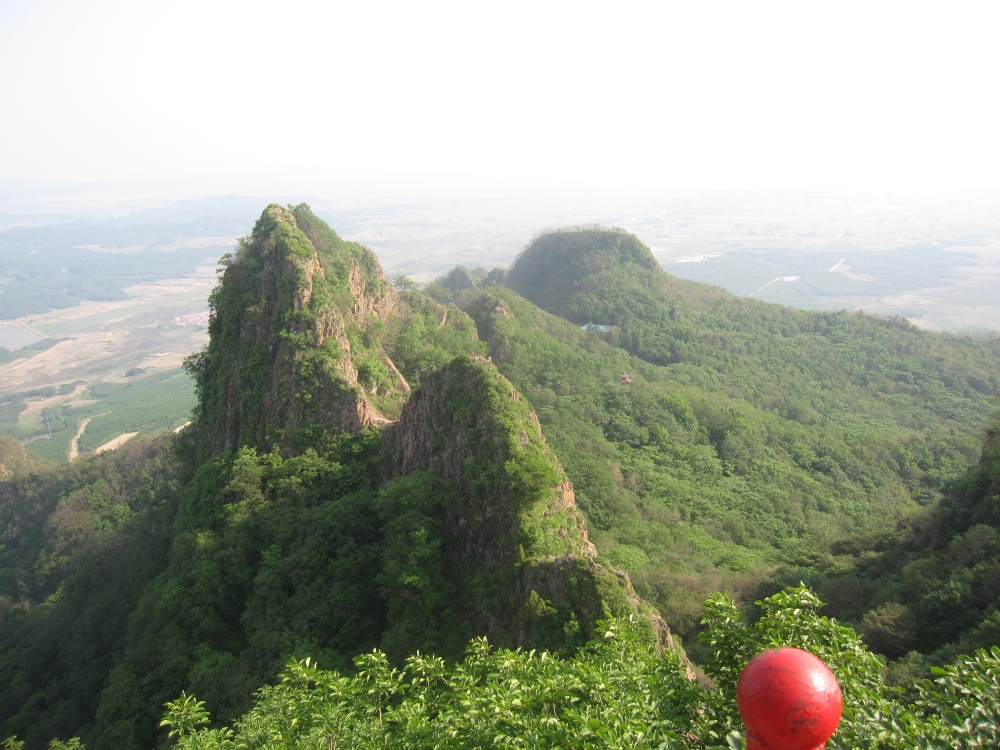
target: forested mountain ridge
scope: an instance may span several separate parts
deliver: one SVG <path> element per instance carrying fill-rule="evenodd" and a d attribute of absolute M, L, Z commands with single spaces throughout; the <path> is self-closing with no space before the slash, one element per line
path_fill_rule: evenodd
<path fill-rule="evenodd" d="M 458 659 L 470 637 L 486 633 L 497 643 L 572 653 L 593 636 L 596 622 L 607 613 L 638 616 L 648 642 L 672 646 L 666 623 L 633 592 L 626 576 L 595 554 L 569 482 L 526 399 L 487 360 L 471 317 L 413 291 L 395 293 L 369 250 L 343 241 L 305 207 L 269 206 L 236 253 L 223 259 L 224 272 L 212 297 L 211 345 L 189 361 L 200 396 L 194 424 L 179 435 L 136 441 L 108 456 L 15 476 L 0 485 L 0 604 L 0 736 L 16 734 L 36 748 L 54 737 L 81 736 L 93 748 L 150 747 L 163 738 L 159 723 L 164 704 L 186 689 L 203 698 L 222 722 L 246 711 L 254 690 L 274 678 L 288 657 L 310 655 L 331 667 L 350 668 L 352 656 L 378 645 L 399 662 L 416 648 Z"/>
<path fill-rule="evenodd" d="M 212 300 L 211 345 L 188 363 L 198 386 L 197 421 L 178 435 L 136 440 L 113 453 L 61 467 L 22 467 L 0 482 L 0 735 L 17 735 L 33 750 L 54 738 L 82 737 L 91 749 L 152 747 L 179 730 L 185 747 L 329 746 L 339 738 L 369 747 L 566 746 L 718 748 L 739 724 L 732 705 L 732 676 L 759 649 L 785 643 L 815 648 L 842 678 L 848 706 L 840 747 L 898 747 L 918 736 L 956 737 L 940 704 L 971 718 L 984 714 L 994 654 L 955 667 L 953 690 L 906 708 L 883 683 L 884 664 L 849 629 L 815 614 L 820 602 L 806 589 L 788 589 L 756 608 L 749 603 L 799 574 L 816 583 L 883 653 L 902 620 L 886 609 L 910 583 L 948 580 L 949 590 L 970 593 L 978 616 L 947 631 L 913 624 L 920 653 L 894 665 L 896 677 L 942 655 L 971 633 L 986 642 L 995 613 L 993 524 L 995 440 L 983 447 L 981 428 L 996 392 L 997 352 L 969 340 L 920 332 L 903 323 L 847 314 L 801 313 L 669 278 L 634 236 L 611 230 L 562 231 L 540 236 L 509 271 L 457 270 L 420 293 L 404 282 L 392 290 L 371 251 L 340 239 L 305 206 L 271 205 L 225 267 Z M 715 691 L 699 687 L 667 627 L 668 621 L 719 686 Z M 919 548 L 934 523 L 962 536 Z M 216 722 L 202 734 L 190 732 L 205 716 L 193 693 Z M 860 589 L 868 570 L 885 578 Z"/>
<path fill-rule="evenodd" d="M 546 436 L 573 481 L 597 548 L 629 569 L 638 591 L 661 610 L 674 629 L 689 637 L 695 634 L 703 600 L 717 587 L 745 596 L 766 595 L 803 578 L 821 587 L 833 613 L 857 623 L 876 617 L 882 601 L 851 585 L 851 574 L 868 563 L 862 557 L 948 498 L 980 456 L 982 426 L 994 408 L 1000 360 L 995 349 L 967 338 L 917 330 L 905 322 L 844 313 L 809 313 L 738 298 L 725 292 L 669 277 L 637 239 L 621 231 L 588 228 L 545 233 L 528 247 L 509 272 L 450 274 L 428 290 L 472 315 L 497 365 L 536 407 Z M 503 285 L 516 286 L 562 317 L 548 315 Z M 650 339 L 681 355 L 674 361 L 649 354 Z M 943 645 L 940 634 L 922 642 L 924 651 Z M 580 330 L 588 322 L 605 326 L 604 331 Z M 628 386 L 617 382 L 625 370 L 633 377 Z M 842 585 L 819 585 L 833 574 Z M 764 571 L 781 567 L 773 578 Z"/>

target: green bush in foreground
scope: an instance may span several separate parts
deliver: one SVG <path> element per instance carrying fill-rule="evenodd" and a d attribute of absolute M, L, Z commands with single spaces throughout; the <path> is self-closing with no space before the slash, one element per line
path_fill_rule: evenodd
<path fill-rule="evenodd" d="M 959 659 L 954 665 L 936 671 L 937 680 L 918 683 L 918 700 L 906 706 L 883 681 L 884 660 L 868 651 L 853 630 L 817 613 L 822 604 L 805 586 L 790 588 L 760 603 L 766 614 L 753 625 L 746 623 L 731 600 L 720 594 L 706 603 L 704 642 L 710 649 L 709 673 L 718 685 L 714 690 L 686 679 L 682 659 L 672 652 L 656 654 L 636 617 L 602 622 L 599 636 L 572 658 L 561 659 L 545 652 L 492 650 L 483 638 L 471 641 L 464 661 L 451 667 L 438 657 L 413 654 L 402 671 L 393 668 L 379 650 L 356 657 L 354 677 L 320 669 L 308 659 L 289 662 L 278 683 L 260 690 L 254 707 L 230 728 L 208 728 L 209 716 L 195 696 L 184 695 L 168 704 L 164 722 L 184 750 L 207 748 L 520 748 L 739 748 L 742 744 L 734 697 L 735 681 L 748 660 L 761 650 L 786 644 L 806 649 L 823 658 L 836 674 L 846 700 L 843 720 L 829 747 L 833 750 L 864 748 L 991 748 L 1000 738 L 1000 648 Z"/>
<path fill-rule="evenodd" d="M 655 653 L 637 616 L 600 623 L 600 636 L 569 659 L 544 652 L 493 650 L 483 638 L 472 640 L 463 662 L 452 666 L 439 657 L 413 654 L 400 671 L 378 650 L 356 657 L 354 676 L 319 669 L 310 659 L 290 661 L 276 683 L 262 688 L 252 709 L 230 727 L 212 727 L 203 701 L 185 694 L 167 704 L 163 722 L 181 750 L 404 748 L 658 748 L 736 749 L 744 745 L 734 698 L 735 681 L 748 660 L 762 650 L 783 645 L 805 648 L 822 658 L 834 670 L 844 695 L 844 715 L 829 750 L 945 749 L 995 747 L 1000 738 L 1000 646 L 959 660 L 917 684 L 917 700 L 904 705 L 897 690 L 883 685 L 884 660 L 868 651 L 853 630 L 817 613 L 822 604 L 806 586 L 789 588 L 760 603 L 765 616 L 749 625 L 729 598 L 720 594 L 707 601 L 703 640 L 710 650 L 709 674 L 717 684 L 713 689 L 687 679 L 682 659 L 674 652 Z M 50 750 L 83 749 L 76 737 L 64 743 L 54 739 Z M 23 745 L 13 736 L 0 745 L 7 750 L 17 750 Z"/>

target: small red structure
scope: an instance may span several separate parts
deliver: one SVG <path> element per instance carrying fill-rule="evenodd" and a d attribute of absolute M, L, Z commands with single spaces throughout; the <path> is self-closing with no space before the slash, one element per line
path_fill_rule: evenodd
<path fill-rule="evenodd" d="M 632 379 L 627 373 L 623 373 L 620 379 L 620 383 L 627 385 L 632 383 Z"/>
<path fill-rule="evenodd" d="M 833 674 L 823 661 L 808 652 L 795 648 L 778 648 L 758 654 L 745 666 L 737 685 L 737 705 L 747 729 L 746 750 L 822 750 L 839 724 L 842 710 L 841 692 Z"/>

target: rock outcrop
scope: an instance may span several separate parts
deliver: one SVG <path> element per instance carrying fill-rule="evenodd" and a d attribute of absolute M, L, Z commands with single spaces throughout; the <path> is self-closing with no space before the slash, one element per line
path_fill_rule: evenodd
<path fill-rule="evenodd" d="M 377 336 L 366 336 L 371 328 L 385 322 L 395 305 L 395 294 L 369 249 L 342 240 L 303 206 L 288 209 L 271 204 L 235 254 L 224 259 L 224 273 L 212 297 L 211 343 L 206 351 L 189 360 L 201 397 L 198 428 L 215 456 L 237 445 L 252 444 L 266 450 L 276 446 L 286 452 L 325 429 L 354 431 L 388 422 L 371 400 L 359 369 L 363 360 L 377 359 L 389 366 Z M 404 378 L 395 386 L 401 391 L 409 390 Z"/>
<path fill-rule="evenodd" d="M 573 487 L 553 453 L 547 448 L 535 413 L 507 379 L 490 363 L 479 357 L 457 359 L 427 375 L 414 392 L 399 421 L 384 431 L 384 479 L 429 470 L 448 480 L 463 502 L 443 509 L 445 540 L 455 560 L 464 560 L 479 574 L 485 573 L 490 586 L 487 593 L 479 586 L 480 599 L 467 602 L 466 610 L 476 632 L 486 634 L 494 642 L 526 647 L 561 647 L 574 626 L 582 637 L 589 638 L 594 624 L 609 611 L 619 615 L 639 613 L 648 618 L 654 639 L 661 647 L 673 649 L 674 643 L 666 623 L 634 593 L 626 574 L 597 559 L 597 551 L 588 538 L 585 520 L 576 505 Z M 459 577 L 468 571 L 455 570 Z"/>
<path fill-rule="evenodd" d="M 573 488 L 551 451 L 546 447 L 534 411 L 492 364 L 461 357 L 426 376 L 404 409 L 400 421 L 385 431 L 384 444 L 386 478 L 429 469 L 447 479 L 470 504 L 455 521 L 467 538 L 462 544 L 484 565 L 517 560 L 522 545 L 524 555 L 537 556 L 549 554 L 591 556 L 597 553 L 587 537 L 586 524 L 574 501 Z M 547 533 L 534 535 L 526 527 L 527 520 L 535 520 Z"/>

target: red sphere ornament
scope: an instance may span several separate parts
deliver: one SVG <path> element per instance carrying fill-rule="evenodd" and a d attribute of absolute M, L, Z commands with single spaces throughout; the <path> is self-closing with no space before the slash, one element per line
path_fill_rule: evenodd
<path fill-rule="evenodd" d="M 818 657 L 797 648 L 779 648 L 760 653 L 750 661 L 741 673 L 737 686 L 737 705 L 747 729 L 746 750 L 822 750 L 839 723 L 842 710 L 841 692 L 832 672 Z"/>

